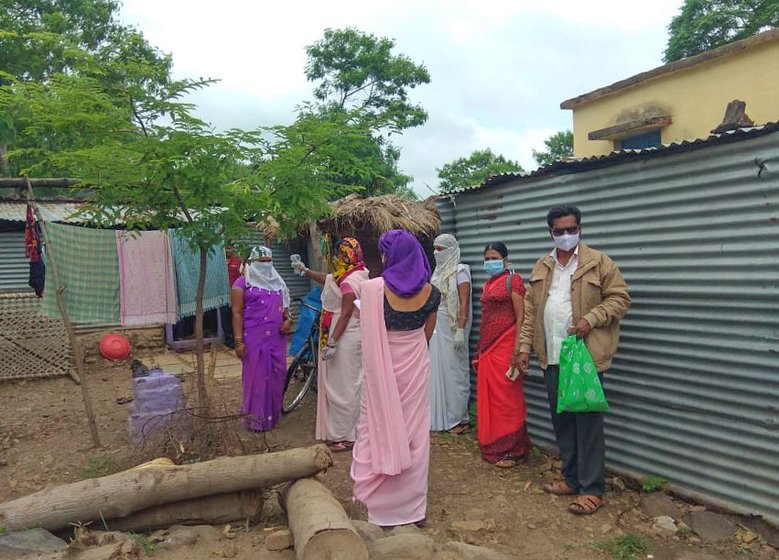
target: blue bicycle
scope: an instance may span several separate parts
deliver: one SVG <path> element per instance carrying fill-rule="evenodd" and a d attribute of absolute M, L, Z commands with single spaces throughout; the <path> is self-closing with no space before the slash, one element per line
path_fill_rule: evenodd
<path fill-rule="evenodd" d="M 301 308 L 306 308 L 315 313 L 314 319 L 304 343 L 295 355 L 293 360 L 287 370 L 286 383 L 283 398 L 282 413 L 286 414 L 298 407 L 312 386 L 316 386 L 318 363 L 319 320 L 320 310 L 302 300 L 300 304 Z"/>

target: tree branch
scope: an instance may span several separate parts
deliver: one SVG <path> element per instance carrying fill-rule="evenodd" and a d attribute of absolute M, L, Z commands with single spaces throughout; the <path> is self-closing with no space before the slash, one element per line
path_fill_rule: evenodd
<path fill-rule="evenodd" d="M 146 128 L 141 118 L 138 113 L 133 100 L 131 96 L 129 97 L 132 112 L 136 120 L 140 126 L 142 130 L 145 137 L 148 137 L 148 133 Z"/>
<path fill-rule="evenodd" d="M 172 188 L 174 193 L 185 216 L 190 224 L 195 223 L 190 213 L 188 208 L 185 203 L 182 195 L 177 185 L 173 182 Z"/>

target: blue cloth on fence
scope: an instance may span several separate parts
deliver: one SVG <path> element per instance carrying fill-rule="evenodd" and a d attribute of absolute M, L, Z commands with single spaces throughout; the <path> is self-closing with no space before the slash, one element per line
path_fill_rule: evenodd
<path fill-rule="evenodd" d="M 305 306 L 301 305 L 296 328 L 291 340 L 288 352 L 289 356 L 295 356 L 301 349 L 304 345 L 318 316 L 317 312 Z M 321 311 L 321 287 L 317 286 L 305 296 L 302 301 L 307 304 Z"/>
<path fill-rule="evenodd" d="M 176 230 L 169 230 L 175 271 L 178 303 L 178 313 L 180 317 L 193 316 L 195 312 L 197 285 L 199 275 L 200 261 L 199 253 L 193 252 L 187 239 L 177 234 Z M 206 279 L 203 298 L 203 307 L 204 311 L 221 307 L 230 303 L 230 290 L 224 246 L 220 244 L 212 247 L 208 254 L 206 269 Z"/>

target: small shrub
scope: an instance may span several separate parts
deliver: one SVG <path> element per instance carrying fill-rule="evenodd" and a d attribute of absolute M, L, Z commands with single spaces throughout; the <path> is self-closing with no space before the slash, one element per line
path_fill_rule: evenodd
<path fill-rule="evenodd" d="M 469 420 L 470 424 L 475 431 L 477 427 L 477 412 L 476 403 L 474 403 L 469 406 L 468 410 Z"/>
<path fill-rule="evenodd" d="M 6 528 L 4 524 L 0 524 L 0 535 L 6 532 Z"/>
<path fill-rule="evenodd" d="M 594 544 L 594 548 L 607 552 L 613 560 L 639 560 L 644 557 L 648 551 L 649 547 L 648 539 L 643 536 L 630 533 L 607 540 Z"/>
<path fill-rule="evenodd" d="M 669 481 L 659 476 L 655 475 L 648 475 L 642 479 L 641 486 L 642 491 L 648 493 L 654 492 L 662 488 L 663 485 Z"/>
<path fill-rule="evenodd" d="M 156 547 L 149 539 L 146 535 L 135 533 L 130 533 L 129 535 L 132 540 L 139 546 L 143 553 L 149 556 L 153 555 L 156 551 Z"/>
<path fill-rule="evenodd" d="M 88 466 L 82 470 L 81 477 L 83 479 L 97 478 L 109 475 L 117 471 L 109 455 L 104 454 L 102 455 L 95 455 L 90 457 Z"/>

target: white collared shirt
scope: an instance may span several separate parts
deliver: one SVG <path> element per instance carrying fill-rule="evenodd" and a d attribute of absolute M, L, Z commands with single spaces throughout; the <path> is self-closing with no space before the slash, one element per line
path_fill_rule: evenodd
<path fill-rule="evenodd" d="M 555 266 L 544 311 L 544 324 L 547 360 L 549 365 L 558 365 L 562 342 L 568 335 L 568 330 L 572 323 L 571 279 L 578 265 L 578 257 L 579 247 L 578 244 L 565 267 L 558 261 L 555 248 L 551 253 Z"/>

